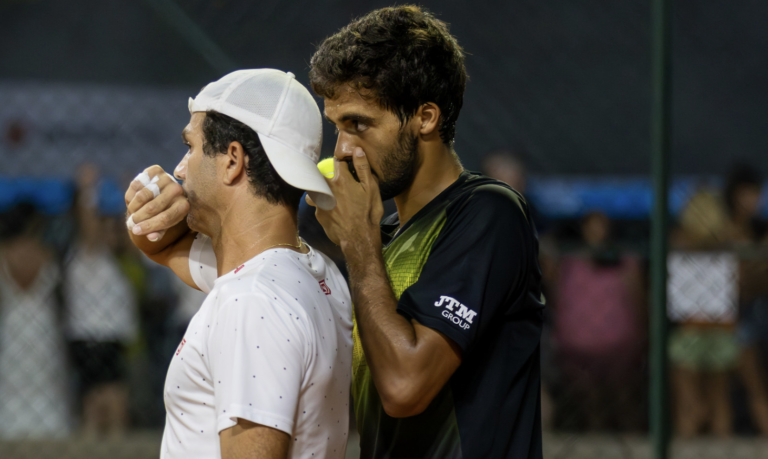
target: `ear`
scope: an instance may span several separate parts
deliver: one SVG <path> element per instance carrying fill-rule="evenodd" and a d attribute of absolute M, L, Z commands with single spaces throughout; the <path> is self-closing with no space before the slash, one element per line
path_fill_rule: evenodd
<path fill-rule="evenodd" d="M 420 135 L 428 137 L 435 136 L 439 136 L 439 132 L 441 113 L 440 109 L 434 102 L 429 102 L 422 105 L 417 112 L 413 119 L 419 123 L 417 128 Z"/>
<path fill-rule="evenodd" d="M 225 155 L 219 155 L 219 159 L 223 164 L 223 181 L 225 185 L 235 185 L 246 176 L 248 158 L 241 144 L 237 141 L 233 141 L 229 145 Z"/>

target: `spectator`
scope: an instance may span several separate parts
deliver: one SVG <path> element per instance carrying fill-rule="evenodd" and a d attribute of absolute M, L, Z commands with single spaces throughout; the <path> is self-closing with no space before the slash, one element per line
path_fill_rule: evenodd
<path fill-rule="evenodd" d="M 103 433 L 122 434 L 127 426 L 127 390 L 124 383 L 125 376 L 124 347 L 135 338 L 137 328 L 135 295 L 129 281 L 122 272 L 118 263 L 105 242 L 109 229 L 105 221 L 96 214 L 96 196 L 97 172 L 92 166 L 84 166 L 80 169 L 78 183 L 78 196 L 75 203 L 79 228 L 79 237 L 68 257 L 65 287 L 66 309 L 66 328 L 74 363 L 79 374 L 82 400 L 82 426 L 84 435 L 93 436 Z"/>
<path fill-rule="evenodd" d="M 636 257 L 621 252 L 611 242 L 611 223 L 603 213 L 593 212 L 583 217 L 581 231 L 586 249 L 561 257 L 557 271 L 554 295 L 555 342 L 563 375 L 568 389 L 568 402 L 576 408 L 576 421 L 590 430 L 603 430 L 616 427 L 622 430 L 640 430 L 643 423 L 643 412 L 641 400 L 642 374 L 646 311 L 640 264 Z"/>
<path fill-rule="evenodd" d="M 679 227 L 672 235 L 672 251 L 669 257 L 669 278 L 668 282 L 669 302 L 668 311 L 671 319 L 679 325 L 669 335 L 669 353 L 672 370 L 672 391 L 674 398 L 676 432 L 683 437 L 691 437 L 703 432 L 710 432 L 718 436 L 729 436 L 732 431 L 733 412 L 730 400 L 730 373 L 737 365 L 738 349 L 734 334 L 734 323 L 736 316 L 738 261 L 733 253 L 725 250 L 726 213 L 719 199 L 711 192 L 701 191 L 692 198 L 681 214 Z"/>
<path fill-rule="evenodd" d="M 737 337 L 741 348 L 739 358 L 739 374 L 747 392 L 750 411 L 754 425 L 762 435 L 768 435 L 768 394 L 766 382 L 764 353 L 768 348 L 768 291 L 765 280 L 768 276 L 768 260 L 765 253 L 757 256 L 760 245 L 768 247 L 766 222 L 759 219 L 759 205 L 762 188 L 762 179 L 755 169 L 746 165 L 738 165 L 730 172 L 725 189 L 725 200 L 728 216 L 725 226 L 725 237 L 728 243 L 742 254 L 739 270 L 739 306 L 740 314 L 737 332 Z"/>
<path fill-rule="evenodd" d="M 728 241 L 734 243 L 755 244 L 768 234 L 768 224 L 759 218 L 759 207 L 762 188 L 762 179 L 753 167 L 746 165 L 737 165 L 732 169 L 726 184 L 724 196 L 728 214 L 728 218 L 725 227 L 725 236 Z"/>
<path fill-rule="evenodd" d="M 519 156 L 508 150 L 495 150 L 486 155 L 483 159 L 482 164 L 482 169 L 484 174 L 492 178 L 505 182 L 521 194 L 525 195 L 527 184 L 527 169 L 524 162 Z"/>
<path fill-rule="evenodd" d="M 130 384 L 129 415 L 133 426 L 139 428 L 163 427 L 165 421 L 165 408 L 162 397 L 162 392 L 169 362 L 181 339 L 181 335 L 175 333 L 173 319 L 177 303 L 177 296 L 173 284 L 175 278 L 167 268 L 157 265 L 141 253 L 131 242 L 125 228 L 124 215 L 117 218 L 102 218 L 102 225 L 104 240 L 115 258 L 124 277 L 128 280 L 138 304 L 138 321 L 141 338 L 136 340 L 127 348 L 127 376 Z"/>
<path fill-rule="evenodd" d="M 32 205 L 20 204 L 3 218 L 3 240 L 0 249 L 0 439 L 48 439 L 66 436 L 69 432 L 70 419 L 66 361 L 60 324 L 60 301 L 57 294 L 60 273 L 52 254 L 41 242 L 42 221 Z"/>

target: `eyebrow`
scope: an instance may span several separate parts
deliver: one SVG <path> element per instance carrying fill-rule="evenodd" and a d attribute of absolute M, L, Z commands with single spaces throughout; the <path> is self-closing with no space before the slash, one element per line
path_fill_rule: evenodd
<path fill-rule="evenodd" d="M 367 124 L 371 124 L 375 121 L 374 118 L 369 116 L 358 113 L 347 113 L 342 116 L 339 121 L 343 123 L 347 121 L 355 121 L 362 122 Z M 336 123 L 328 117 L 324 112 L 323 114 L 324 118 L 333 124 Z"/>

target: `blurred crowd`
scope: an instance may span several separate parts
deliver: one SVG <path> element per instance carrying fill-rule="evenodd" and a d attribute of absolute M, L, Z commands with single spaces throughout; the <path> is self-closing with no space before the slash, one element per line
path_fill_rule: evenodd
<path fill-rule="evenodd" d="M 768 226 L 759 216 L 763 178 L 749 165 L 735 165 L 717 190 L 703 184 L 688 200 L 670 229 L 668 265 L 667 305 L 670 330 L 668 345 L 670 396 L 674 431 L 679 437 L 746 435 L 751 434 L 768 435 Z M 641 432 L 647 429 L 648 271 L 648 221 L 612 220 L 599 210 L 587 210 L 579 220 L 546 221 L 534 206 L 533 217 L 539 230 L 541 263 L 547 298 L 547 321 L 542 339 L 542 412 L 544 427 L 555 430 Z M 525 164 L 520 156 L 506 150 L 489 153 L 483 164 L 485 174 L 506 182 L 525 194 L 526 184 Z"/>
<path fill-rule="evenodd" d="M 130 242 L 121 215 L 101 215 L 95 198 L 100 178 L 96 168 L 86 165 L 79 168 L 73 207 L 64 215 L 44 215 L 30 203 L 21 202 L 3 214 L 0 229 L 0 439 L 120 436 L 129 429 L 156 429 L 164 424 L 162 389 L 168 362 L 205 295 L 179 282 L 170 272 L 146 259 Z M 676 433 L 680 436 L 750 434 L 768 435 L 768 225 L 758 218 L 763 179 L 748 166 L 735 166 L 720 189 L 702 187 L 689 200 L 671 229 L 668 285 L 670 392 Z M 539 230 L 541 263 L 547 300 L 547 320 L 542 339 L 542 414 L 545 429 L 571 431 L 643 432 L 647 428 L 648 270 L 648 221 L 613 220 L 598 210 L 589 210 L 578 220 L 548 221 L 533 205 L 532 216 Z M 523 158 L 509 150 L 489 153 L 483 161 L 484 172 L 525 194 L 527 175 Z M 308 206 L 300 207 L 300 231 L 305 240 L 344 266 L 340 251 L 326 239 Z"/>
<path fill-rule="evenodd" d="M 162 267 L 154 264 L 136 250 L 127 235 L 122 215 L 101 215 L 98 210 L 96 191 L 100 180 L 96 168 L 86 165 L 79 169 L 72 209 L 64 215 L 43 215 L 29 202 L 18 203 L 2 217 L 0 260 L 0 439 L 47 439 L 79 434 L 87 437 L 120 436 L 129 428 L 161 428 L 164 422 L 162 391 L 167 366 L 189 320 L 203 301 L 205 295 L 184 285 Z"/>

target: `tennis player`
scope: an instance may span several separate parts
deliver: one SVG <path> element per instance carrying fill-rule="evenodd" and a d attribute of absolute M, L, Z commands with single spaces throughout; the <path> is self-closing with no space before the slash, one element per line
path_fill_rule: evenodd
<path fill-rule="evenodd" d="M 191 118 L 181 135 L 189 150 L 175 172 L 184 182 L 183 188 L 155 165 L 138 176 L 126 194 L 132 239 L 150 258 L 173 269 L 185 282 L 209 294 L 192 320 L 169 366 L 164 393 L 167 414 L 161 458 L 344 458 L 347 441 L 352 334 L 351 301 L 346 283 L 331 260 L 305 244 L 297 235 L 297 209 L 304 189 L 327 210 L 334 206 L 333 194 L 316 166 L 321 144 L 321 115 L 311 95 L 291 74 L 269 69 L 236 71 L 206 86 L 189 104 Z M 168 231 L 146 238 L 138 235 L 151 224 L 164 223 Z M 166 219 L 168 214 L 156 215 L 158 209 L 176 213 L 178 222 Z"/>
<path fill-rule="evenodd" d="M 340 245 L 347 259 L 355 308 L 353 396 L 363 458 L 492 458 L 541 459 L 539 343 L 544 309 L 536 232 L 525 199 L 505 184 L 464 170 L 452 145 L 467 78 L 462 50 L 444 23 L 416 6 L 378 9 L 356 20 L 323 42 L 312 59 L 310 77 L 314 91 L 325 98 L 325 117 L 338 128 L 335 175 L 329 184 L 337 202 L 333 211 L 310 194 L 308 199 L 318 207 L 316 214 L 331 239 Z M 146 212 L 135 234 L 155 238 L 182 216 L 183 202 L 162 189 L 159 204 Z M 382 220 L 382 199 L 394 198 L 398 212 Z M 354 163 L 355 176 L 340 161 Z M 178 263 L 185 264 L 187 252 L 181 251 Z"/>
<path fill-rule="evenodd" d="M 356 20 L 322 42 L 311 61 L 310 79 L 315 92 L 324 97 L 325 117 L 338 128 L 335 160 L 353 162 L 357 177 L 337 162 L 330 186 L 338 202 L 333 211 L 318 207 L 316 215 L 331 239 L 340 245 L 347 260 L 356 319 L 352 390 L 363 458 L 492 458 L 541 459 L 539 346 L 544 304 L 541 288 L 537 235 L 524 197 L 503 183 L 464 170 L 452 145 L 467 79 L 463 53 L 446 24 L 416 6 L 402 6 L 376 10 Z M 398 212 L 382 220 L 382 200 L 393 198 Z"/>

